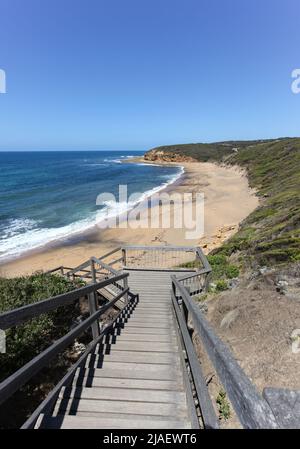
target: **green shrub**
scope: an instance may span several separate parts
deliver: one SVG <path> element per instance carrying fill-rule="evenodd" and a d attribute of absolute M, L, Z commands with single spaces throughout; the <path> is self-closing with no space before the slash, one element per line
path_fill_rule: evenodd
<path fill-rule="evenodd" d="M 239 276 L 239 269 L 235 264 L 230 264 L 227 256 L 223 254 L 219 254 L 209 255 L 208 260 L 211 265 L 212 269 L 212 280 L 215 281 L 221 282 L 219 291 L 221 291 L 225 285 L 224 283 L 226 279 L 231 279 Z M 226 289 L 228 288 L 226 282 Z"/>
<path fill-rule="evenodd" d="M 224 280 L 218 280 L 216 283 L 216 291 L 219 292 L 224 291 L 228 289 L 228 285 L 226 281 Z"/>
<path fill-rule="evenodd" d="M 69 329 L 73 319 L 79 313 L 74 304 L 72 304 L 40 316 L 6 331 L 6 354 L 0 354 L 0 379 L 3 379 L 22 366 L 52 343 L 56 339 L 62 336 Z M 70 281 L 58 275 L 50 274 L 38 273 L 31 276 L 21 277 L 10 279 L 0 278 L 0 313 L 27 305 L 41 300 L 73 290 L 78 284 Z"/>
<path fill-rule="evenodd" d="M 213 266 L 219 265 L 223 265 L 227 263 L 227 258 L 225 255 L 221 254 L 216 254 L 214 255 L 209 255 L 207 256 L 209 263 Z"/>
<path fill-rule="evenodd" d="M 219 412 L 219 418 L 222 419 L 226 420 L 230 418 L 231 414 L 230 407 L 230 405 L 227 399 L 227 396 L 225 391 L 221 389 L 216 400 L 218 406 Z"/>
<path fill-rule="evenodd" d="M 239 270 L 237 266 L 235 265 L 228 265 L 225 269 L 226 276 L 230 279 L 235 278 L 239 276 Z"/>

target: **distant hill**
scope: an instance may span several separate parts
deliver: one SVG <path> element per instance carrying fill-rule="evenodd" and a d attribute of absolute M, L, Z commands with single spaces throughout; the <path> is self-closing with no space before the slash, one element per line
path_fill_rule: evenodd
<path fill-rule="evenodd" d="M 260 206 L 248 216 L 241 225 L 239 231 L 217 251 L 230 255 L 234 253 L 240 253 L 242 258 L 252 264 L 267 265 L 275 265 L 300 261 L 300 138 L 281 138 L 276 140 L 234 141 L 205 144 L 190 144 L 163 146 L 152 149 L 145 154 L 145 159 L 150 160 L 178 161 L 185 160 L 220 162 L 232 165 L 239 165 L 247 170 L 250 185 L 256 189 L 260 198 Z"/>
<path fill-rule="evenodd" d="M 158 160 L 170 161 L 193 160 L 205 162 L 210 161 L 221 161 L 229 155 L 236 152 L 239 149 L 251 146 L 273 142 L 276 140 L 268 139 L 270 140 L 235 141 L 228 141 L 212 143 L 195 143 L 161 146 L 151 149 L 145 153 L 144 158 L 151 161 Z M 285 139 L 278 139 L 278 141 Z"/>

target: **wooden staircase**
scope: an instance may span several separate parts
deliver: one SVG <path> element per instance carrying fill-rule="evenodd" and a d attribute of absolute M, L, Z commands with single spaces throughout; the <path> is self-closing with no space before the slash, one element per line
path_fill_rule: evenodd
<path fill-rule="evenodd" d="M 0 329 L 4 330 L 12 328 L 44 314 L 75 303 L 83 298 L 87 299 L 89 313 L 64 335 L 0 383 L 0 405 L 4 402 L 86 332 L 90 339 L 84 351 L 24 423 L 21 429 L 46 428 L 144 429 L 197 428 L 217 429 L 219 425 L 216 409 L 208 390 L 204 374 L 194 345 L 193 332 L 196 333 L 216 375 L 222 385 L 243 428 L 277 428 L 287 421 L 278 408 L 278 397 L 284 396 L 281 391 L 267 391 L 261 396 L 239 365 L 230 350 L 218 337 L 193 299 L 205 292 L 211 267 L 200 248 L 192 247 L 150 246 L 125 246 L 114 250 L 99 258 L 93 257 L 76 268 L 58 267 L 50 271 L 71 279 L 81 279 L 85 285 L 69 292 L 46 299 L 0 314 Z M 289 398 L 295 396 L 294 392 L 289 392 Z M 295 421 L 293 410 L 289 415 Z"/>
<path fill-rule="evenodd" d="M 185 366 L 183 364 L 181 343 L 179 338 L 171 300 L 171 272 L 148 271 L 146 272 L 130 270 L 129 283 L 130 290 L 139 294 L 139 300 L 126 315 L 121 318 L 112 333 L 108 334 L 103 344 L 97 346 L 96 350 L 87 360 L 85 366 L 79 369 L 75 376 L 71 387 L 62 389 L 52 415 L 41 417 L 36 427 L 60 428 L 191 428 L 193 418 L 190 414 L 184 377 Z"/>

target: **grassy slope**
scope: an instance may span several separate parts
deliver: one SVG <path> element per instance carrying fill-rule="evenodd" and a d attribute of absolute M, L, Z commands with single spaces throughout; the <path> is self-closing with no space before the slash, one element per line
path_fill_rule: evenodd
<path fill-rule="evenodd" d="M 275 140 L 247 141 L 243 142 L 237 141 L 223 142 L 212 144 L 175 145 L 166 147 L 159 147 L 158 149 L 167 153 L 174 153 L 192 157 L 200 161 L 209 161 L 225 162 L 229 164 L 237 164 L 247 169 L 250 185 L 256 188 L 261 199 L 260 206 L 241 224 L 239 232 L 227 242 L 217 251 L 229 255 L 238 251 L 242 252 L 243 259 L 255 264 L 267 264 L 272 265 L 296 261 L 300 259 L 300 138 L 283 138 Z M 238 148 L 237 152 L 232 148 Z"/>
<path fill-rule="evenodd" d="M 230 158 L 228 162 L 240 165 L 246 168 L 248 172 L 250 185 L 258 190 L 258 194 L 261 198 L 260 206 L 248 216 L 242 224 L 238 233 L 223 246 L 222 251 L 230 254 L 237 250 L 245 251 L 251 258 L 262 264 L 276 264 L 300 260 L 300 139 L 285 139 L 281 141 L 275 141 L 243 148 Z"/>

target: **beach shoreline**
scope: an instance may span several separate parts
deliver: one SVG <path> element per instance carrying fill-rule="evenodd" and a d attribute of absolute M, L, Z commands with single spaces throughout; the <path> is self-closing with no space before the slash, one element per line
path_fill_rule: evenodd
<path fill-rule="evenodd" d="M 183 167 L 184 171 L 178 179 L 162 188 L 159 193 L 166 192 L 170 194 L 179 193 L 204 193 L 205 202 L 204 237 L 186 240 L 186 228 L 172 228 L 166 229 L 159 227 L 152 229 L 113 228 L 99 229 L 97 226 L 76 236 L 44 246 L 18 258 L 7 262 L 3 262 L 0 266 L 0 275 L 8 277 L 30 274 L 36 271 L 49 270 L 61 265 L 69 267 L 74 267 L 93 256 L 99 257 L 114 248 L 124 244 L 149 245 L 176 245 L 201 246 L 206 253 L 219 246 L 228 238 L 237 231 L 239 223 L 257 207 L 258 199 L 254 190 L 249 187 L 246 173 L 238 167 L 224 166 L 208 162 L 158 162 L 157 165 L 165 165 Z M 160 217 L 167 213 L 166 207 L 153 206 L 157 208 L 156 212 Z M 148 163 L 142 158 L 131 158 L 130 163 Z M 175 205 L 170 208 L 173 219 L 177 212 Z M 154 162 L 149 162 L 155 166 Z"/>

